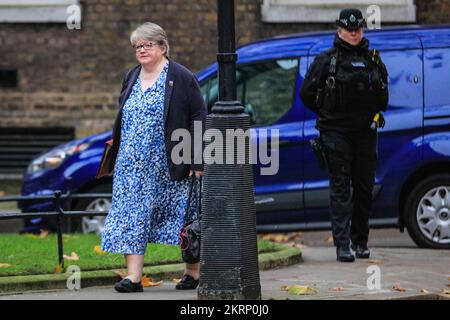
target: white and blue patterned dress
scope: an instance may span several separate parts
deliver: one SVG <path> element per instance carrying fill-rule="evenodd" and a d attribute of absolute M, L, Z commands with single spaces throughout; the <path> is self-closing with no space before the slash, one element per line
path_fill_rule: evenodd
<path fill-rule="evenodd" d="M 184 223 L 189 190 L 190 178 L 182 181 L 174 181 L 170 179 L 164 140 L 164 125 L 163 121 L 165 85 L 168 68 L 167 62 L 157 81 L 143 93 L 139 76 L 134 84 L 130 95 L 123 108 L 120 145 L 114 171 L 112 205 L 105 222 L 105 226 L 102 236 L 102 251 L 127 254 L 144 254 L 148 243 L 178 244 L 179 233 Z"/>

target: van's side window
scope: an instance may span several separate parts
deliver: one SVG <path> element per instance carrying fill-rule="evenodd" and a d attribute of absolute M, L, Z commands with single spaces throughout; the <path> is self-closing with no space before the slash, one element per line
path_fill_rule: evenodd
<path fill-rule="evenodd" d="M 254 63 L 238 66 L 236 73 L 237 91 L 237 99 L 245 106 L 245 112 L 249 114 L 252 126 L 258 126 L 269 125 L 275 122 L 292 107 L 292 101 L 294 94 L 296 78 L 298 73 L 298 59 L 279 59 Z M 201 90 L 210 110 L 213 105 L 217 101 L 218 91 L 217 77 L 213 77 L 201 86 Z"/>
<path fill-rule="evenodd" d="M 425 85 L 425 117 L 450 117 L 450 101 L 448 93 L 450 80 L 450 48 L 431 48 L 425 50 L 425 68 L 426 72 Z"/>

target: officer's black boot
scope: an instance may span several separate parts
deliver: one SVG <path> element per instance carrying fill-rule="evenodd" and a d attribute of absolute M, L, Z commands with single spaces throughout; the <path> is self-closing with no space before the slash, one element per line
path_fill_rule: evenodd
<path fill-rule="evenodd" d="M 368 259 L 370 256 L 370 251 L 368 248 L 367 244 L 352 244 L 351 248 L 352 248 L 354 252 L 355 250 L 356 258 L 361 259 Z"/>
<path fill-rule="evenodd" d="M 352 262 L 355 260 L 355 256 L 352 253 L 350 249 L 349 245 L 341 245 L 343 246 L 338 246 L 336 250 L 337 258 L 338 261 L 343 262 Z"/>

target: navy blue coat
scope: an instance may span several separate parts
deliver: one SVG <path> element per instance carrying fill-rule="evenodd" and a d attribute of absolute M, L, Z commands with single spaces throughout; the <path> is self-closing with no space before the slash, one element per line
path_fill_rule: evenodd
<path fill-rule="evenodd" d="M 169 59 L 169 64 L 165 87 L 164 116 L 164 129 L 166 153 L 168 161 L 169 173 L 172 180 L 181 180 L 187 178 L 190 168 L 199 171 L 203 170 L 203 164 L 198 164 L 194 165 L 192 160 L 190 164 L 174 164 L 171 160 L 171 152 L 173 148 L 178 142 L 170 140 L 173 130 L 184 128 L 191 132 L 193 142 L 193 125 L 194 121 L 202 121 L 204 128 L 207 111 L 206 105 L 201 93 L 198 81 L 195 75 L 185 67 Z M 109 172 L 113 171 L 120 144 L 122 110 L 132 90 L 134 84 L 141 71 L 141 64 L 127 71 L 122 84 L 122 89 L 119 98 L 119 110 L 113 128 L 113 141 L 109 163 Z M 195 158 L 192 152 L 192 159 Z"/>

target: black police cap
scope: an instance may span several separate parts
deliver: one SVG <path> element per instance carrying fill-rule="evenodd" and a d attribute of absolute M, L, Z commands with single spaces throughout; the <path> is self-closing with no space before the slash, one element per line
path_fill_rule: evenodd
<path fill-rule="evenodd" d="M 340 13 L 339 18 L 336 22 L 338 26 L 342 27 L 349 30 L 353 30 L 361 28 L 364 28 L 365 24 L 365 20 L 363 16 L 361 11 L 358 9 L 352 8 L 348 8 L 350 9 L 343 9 Z"/>

